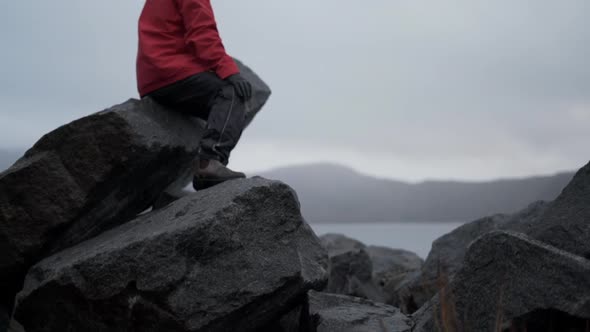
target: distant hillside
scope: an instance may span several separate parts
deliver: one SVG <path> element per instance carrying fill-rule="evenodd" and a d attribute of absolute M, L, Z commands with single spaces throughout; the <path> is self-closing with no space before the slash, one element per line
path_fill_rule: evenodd
<path fill-rule="evenodd" d="M 429 181 L 416 184 L 376 178 L 360 174 L 351 169 L 342 166 L 330 164 L 316 164 L 301 166 L 287 167 L 259 174 L 264 177 L 284 181 L 296 190 L 300 199 L 304 216 L 310 223 L 418 221 L 468 221 L 496 213 L 514 213 L 536 200 L 553 200 L 571 179 L 575 173 L 562 173 L 556 175 L 475 183 L 471 182 Z M 25 152 L 16 150 L 0 150 L 0 172 L 9 167 Z"/>
<path fill-rule="evenodd" d="M 4 171 L 6 169 L 11 166 L 14 162 L 24 154 L 24 151 L 16 150 L 4 150 L 0 149 L 0 172 Z"/>
<path fill-rule="evenodd" d="M 297 192 L 301 202 L 303 213 L 307 220 L 312 223 L 346 222 L 439 221 L 467 221 L 497 213 L 513 213 L 538 200 L 553 200 L 573 177 L 574 173 L 561 173 L 556 175 L 482 182 L 429 181 L 416 184 L 375 178 L 357 173 L 353 170 L 341 166 L 329 164 L 316 164 L 283 168 L 259 174 L 264 177 L 280 180 L 292 186 Z"/>

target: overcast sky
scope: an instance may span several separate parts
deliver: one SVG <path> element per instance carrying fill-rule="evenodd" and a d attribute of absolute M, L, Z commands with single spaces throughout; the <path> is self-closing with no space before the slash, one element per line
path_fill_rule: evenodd
<path fill-rule="evenodd" d="M 226 49 L 255 70 L 273 89 L 271 100 L 243 136 L 230 165 L 241 170 L 252 171 L 293 164 L 328 161 L 347 165 L 367 174 L 407 180 L 433 179 L 485 179 L 550 173 L 578 168 L 590 160 L 590 0 L 545 1 L 541 0 L 439 0 L 435 1 L 395 0 L 312 0 L 282 1 L 272 0 L 212 1 Z M 137 20 L 144 2 L 140 0 L 58 0 L 52 1 L 22 0 L 0 2 L 0 148 L 27 148 L 44 133 L 70 121 L 137 96 L 135 77 L 135 61 L 137 42 Z"/>

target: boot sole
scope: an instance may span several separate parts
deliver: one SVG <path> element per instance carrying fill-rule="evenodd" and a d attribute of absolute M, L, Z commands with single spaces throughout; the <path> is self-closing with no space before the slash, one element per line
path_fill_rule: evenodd
<path fill-rule="evenodd" d="M 223 180 L 204 179 L 202 178 L 194 177 L 193 180 L 193 188 L 197 191 L 207 189 L 223 182 L 225 181 Z"/>
<path fill-rule="evenodd" d="M 223 179 L 217 179 L 205 178 L 193 177 L 193 188 L 197 191 L 207 189 L 214 186 L 230 180 L 245 179 L 240 177 Z"/>

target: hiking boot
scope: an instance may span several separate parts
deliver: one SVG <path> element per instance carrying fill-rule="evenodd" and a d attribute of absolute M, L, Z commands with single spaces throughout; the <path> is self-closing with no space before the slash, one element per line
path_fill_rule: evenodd
<path fill-rule="evenodd" d="M 219 161 L 214 159 L 208 160 L 200 160 L 195 172 L 193 179 L 193 186 L 195 190 L 202 190 L 223 182 L 229 180 L 241 178 L 245 178 L 246 177 L 244 173 L 234 171 L 228 168 Z"/>

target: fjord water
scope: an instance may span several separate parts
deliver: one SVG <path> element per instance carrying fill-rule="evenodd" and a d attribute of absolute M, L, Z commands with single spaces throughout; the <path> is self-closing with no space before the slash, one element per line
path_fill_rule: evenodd
<path fill-rule="evenodd" d="M 321 223 L 311 224 L 311 226 L 318 236 L 328 233 L 339 233 L 358 240 L 368 245 L 376 245 L 412 251 L 424 259 L 428 255 L 433 241 L 463 224 L 462 222 L 422 222 L 418 223 Z"/>

